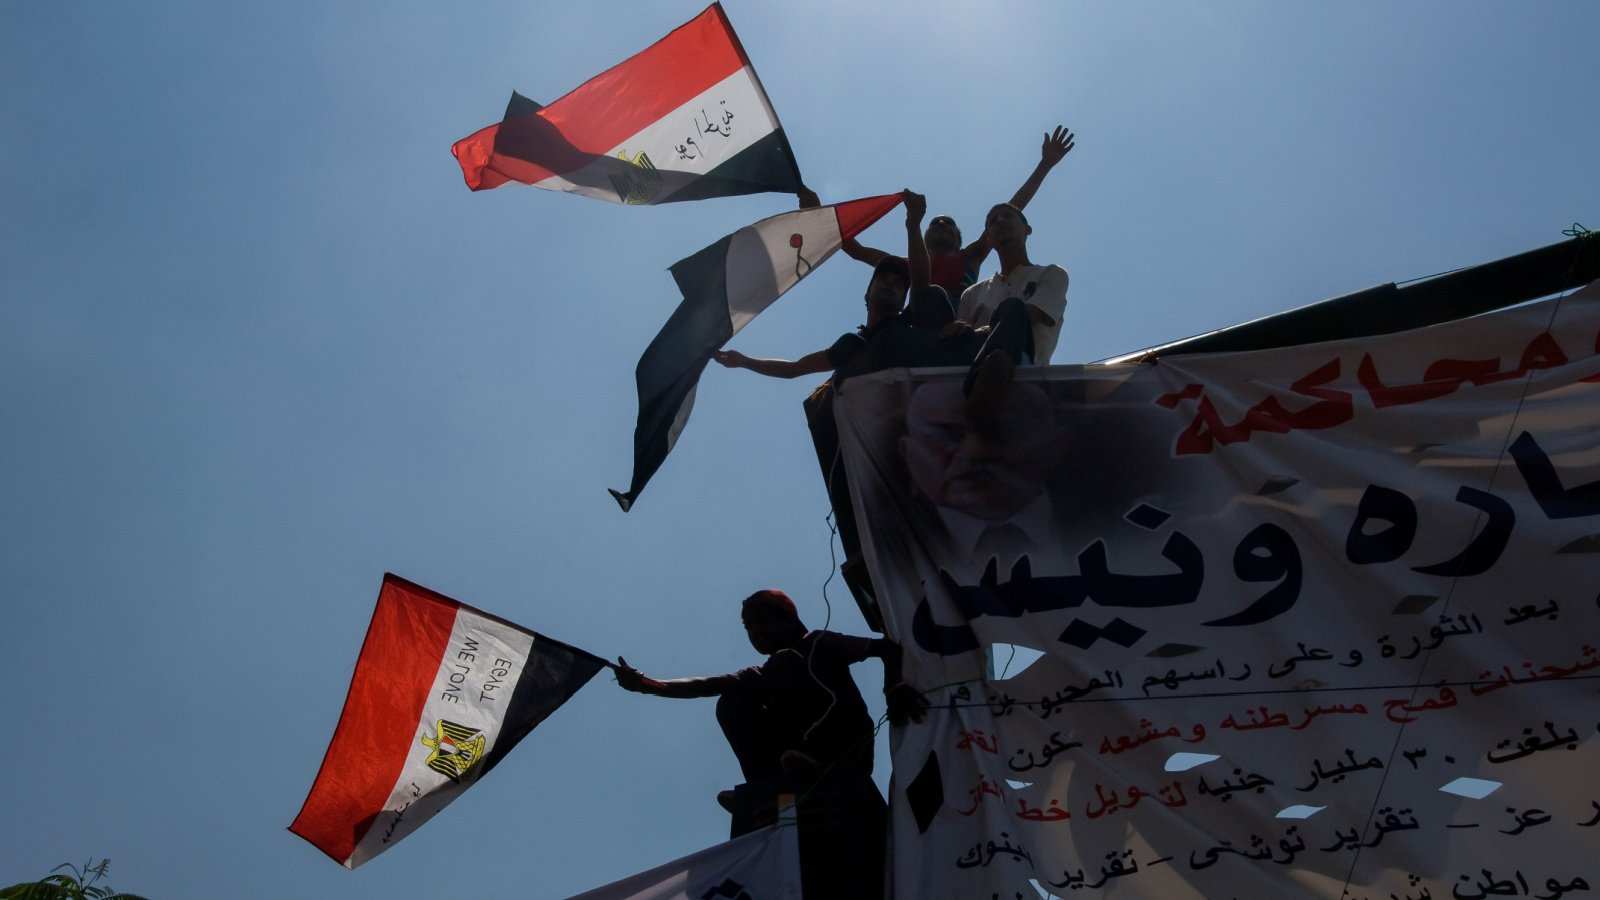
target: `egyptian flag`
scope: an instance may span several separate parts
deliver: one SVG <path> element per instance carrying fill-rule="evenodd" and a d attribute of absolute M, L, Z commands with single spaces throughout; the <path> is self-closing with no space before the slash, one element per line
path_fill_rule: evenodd
<path fill-rule="evenodd" d="M 476 192 L 512 181 L 627 204 L 652 204 L 772 191 L 794 193 L 802 187 L 793 153 L 754 70 L 719 4 L 715 4 L 652 46 L 545 107 L 514 93 L 503 122 L 482 129 L 452 146 L 468 186 Z"/>
<path fill-rule="evenodd" d="M 684 299 L 644 353 L 635 371 L 641 406 L 636 427 L 633 480 L 628 493 L 610 492 L 626 512 L 651 476 L 659 468 L 687 422 L 698 380 L 714 352 L 762 311 L 838 250 L 843 240 L 856 236 L 901 202 L 901 194 L 891 194 L 781 214 L 747 226 L 669 267 Z"/>
<path fill-rule="evenodd" d="M 572 897 L 567 900 L 749 900 L 802 900 L 799 844 L 792 807 L 783 813 L 778 823 L 597 889 Z"/>
<path fill-rule="evenodd" d="M 338 725 L 310 793 L 290 829 L 348 868 L 356 868 L 411 833 L 495 766 L 525 736 L 589 680 L 605 663 L 595 656 L 524 629 L 398 577 L 386 574 Z"/>

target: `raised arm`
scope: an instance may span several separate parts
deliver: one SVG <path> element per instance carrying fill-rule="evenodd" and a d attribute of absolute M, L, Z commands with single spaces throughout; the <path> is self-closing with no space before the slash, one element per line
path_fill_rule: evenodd
<path fill-rule="evenodd" d="M 714 353 L 712 358 L 724 367 L 748 369 L 762 375 L 778 378 L 793 378 L 804 375 L 827 372 L 832 369 L 826 350 L 819 350 L 795 360 L 752 358 L 733 350 L 722 350 Z"/>
<path fill-rule="evenodd" d="M 1055 165 L 1062 161 L 1075 145 L 1073 133 L 1063 126 L 1056 126 L 1053 132 L 1045 136 L 1041 149 L 1041 159 L 1027 179 L 1011 198 L 1010 203 L 1020 209 L 1024 209 L 1034 196 L 1046 176 Z"/>
<path fill-rule="evenodd" d="M 853 237 L 844 239 L 841 243 L 841 250 L 851 258 L 875 267 L 880 262 L 890 255 L 885 251 L 875 248 L 864 246 Z"/>
<path fill-rule="evenodd" d="M 1025 181 L 1008 202 L 1022 210 L 1032 200 L 1048 173 L 1075 147 L 1075 135 L 1063 126 L 1056 126 L 1052 133 L 1045 135 L 1041 148 L 1041 159 Z M 977 265 L 986 257 L 990 249 L 985 237 L 981 235 L 964 249 L 970 264 Z"/>
<path fill-rule="evenodd" d="M 929 285 L 931 281 L 931 266 L 922 229 L 922 221 L 926 212 L 926 197 L 905 188 L 902 193 L 906 216 L 907 240 L 907 256 L 910 272 L 910 289 L 913 295 L 920 289 Z"/>

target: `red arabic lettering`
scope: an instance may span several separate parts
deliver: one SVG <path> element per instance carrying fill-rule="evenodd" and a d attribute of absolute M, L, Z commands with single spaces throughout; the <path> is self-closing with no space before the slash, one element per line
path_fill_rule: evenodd
<path fill-rule="evenodd" d="M 1191 383 L 1154 401 L 1165 409 L 1175 409 L 1182 401 L 1198 401 L 1194 417 L 1175 442 L 1174 455 L 1211 453 L 1216 446 L 1248 441 L 1257 432 L 1283 434 L 1295 430 L 1329 429 L 1352 419 L 1355 410 L 1351 393 L 1325 386 L 1341 377 L 1341 359 L 1335 358 L 1321 365 L 1289 386 L 1291 393 L 1317 401 L 1297 410 L 1288 409 L 1278 395 L 1270 395 L 1248 409 L 1239 422 L 1227 423 L 1201 384 Z M 1371 354 L 1364 354 L 1357 368 L 1357 379 L 1376 409 L 1417 403 L 1448 396 L 1467 384 L 1480 386 L 1522 378 L 1534 371 L 1558 368 L 1571 362 L 1550 332 L 1541 332 L 1530 340 L 1513 369 L 1502 369 L 1502 359 L 1439 359 L 1426 366 L 1420 383 L 1386 385 Z M 1585 382 L 1600 382 L 1599 374 L 1580 379 Z M 1596 335 L 1595 353 L 1600 355 L 1600 334 Z"/>
<path fill-rule="evenodd" d="M 1499 358 L 1476 360 L 1441 359 L 1426 367 L 1421 384 L 1388 386 L 1381 381 L 1371 354 L 1365 354 L 1358 368 L 1358 380 L 1367 391 L 1375 408 L 1416 403 L 1447 395 L 1469 383 L 1480 386 L 1523 377 L 1533 370 L 1554 368 L 1567 364 L 1569 360 L 1549 332 L 1543 332 L 1533 338 L 1524 350 L 1517 368 L 1501 372 Z"/>
<path fill-rule="evenodd" d="M 1158 399 L 1158 404 L 1171 408 L 1180 400 L 1200 397 L 1196 417 L 1178 438 L 1175 448 L 1176 455 L 1210 453 L 1216 443 L 1224 445 L 1247 440 L 1257 431 L 1282 434 L 1296 429 L 1311 430 L 1331 428 L 1350 420 L 1354 414 L 1353 398 L 1349 393 L 1321 387 L 1340 378 L 1341 362 L 1337 357 L 1289 385 L 1294 394 L 1313 398 L 1317 401 L 1299 410 L 1289 410 L 1277 396 L 1269 396 L 1250 408 L 1239 422 L 1231 425 L 1224 421 L 1209 398 L 1195 385 L 1189 385 L 1184 390 Z"/>

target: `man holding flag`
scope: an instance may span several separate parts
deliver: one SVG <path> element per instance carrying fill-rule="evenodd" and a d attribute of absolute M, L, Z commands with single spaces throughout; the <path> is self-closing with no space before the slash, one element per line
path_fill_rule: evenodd
<path fill-rule="evenodd" d="M 901 680 L 900 647 L 890 640 L 807 630 L 792 600 L 784 592 L 770 589 L 754 592 L 742 602 L 741 617 L 752 647 L 767 657 L 762 664 L 719 676 L 665 680 L 649 678 L 619 658 L 616 670 L 619 685 L 630 691 L 674 698 L 718 697 L 715 714 L 744 772 L 745 784 L 719 794 L 718 801 L 733 814 L 732 838 L 753 832 L 778 820 L 780 794 L 798 795 L 800 870 L 808 897 L 864 898 L 881 896 L 886 829 L 885 805 L 872 780 L 874 723 L 849 671 L 853 664 L 875 656 L 884 663 L 884 693 L 892 722 L 921 721 L 929 708 L 925 697 Z"/>
<path fill-rule="evenodd" d="M 842 241 L 860 233 L 901 202 L 901 194 L 891 194 L 783 213 L 742 228 L 669 267 L 685 298 L 643 354 L 635 372 L 641 406 L 635 433 L 634 471 L 629 491 L 610 491 L 626 512 L 646 483 L 663 462 L 687 422 L 700 376 L 718 349 L 761 312 L 840 249 Z"/>
<path fill-rule="evenodd" d="M 908 189 L 901 193 L 905 205 L 908 249 L 906 259 L 884 254 L 877 261 L 865 292 L 866 322 L 854 332 L 845 334 L 828 347 L 793 360 L 752 358 L 733 350 L 718 351 L 712 358 L 725 367 L 747 369 L 768 377 L 789 378 L 833 370 L 835 386 L 847 377 L 894 366 L 962 364 L 971 360 L 970 351 L 963 361 L 959 344 L 939 340 L 939 331 L 954 320 L 954 307 L 943 289 L 930 283 L 928 257 L 920 225 L 926 210 L 925 197 Z"/>

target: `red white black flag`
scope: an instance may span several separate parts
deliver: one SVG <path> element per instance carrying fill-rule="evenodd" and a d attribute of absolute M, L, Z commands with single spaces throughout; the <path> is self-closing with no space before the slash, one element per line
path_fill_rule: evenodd
<path fill-rule="evenodd" d="M 635 371 L 641 405 L 636 426 L 634 469 L 628 492 L 610 491 L 625 512 L 663 461 L 686 424 L 700 376 L 716 350 L 766 308 L 839 249 L 843 241 L 860 233 L 901 202 L 901 194 L 890 194 L 780 214 L 743 228 L 669 267 L 685 298 L 645 351 Z"/>
<path fill-rule="evenodd" d="M 348 868 L 355 868 L 410 834 L 489 771 L 524 737 L 606 664 L 597 657 L 527 630 L 395 576 L 386 574 L 338 725 L 310 793 L 290 829 Z"/>
<path fill-rule="evenodd" d="M 503 120 L 461 140 L 451 147 L 470 189 L 485 190 L 513 181 L 614 202 L 643 205 L 772 191 L 794 193 L 802 184 L 791 149 L 751 64 L 718 3 L 655 44 L 544 107 L 515 93 Z"/>

